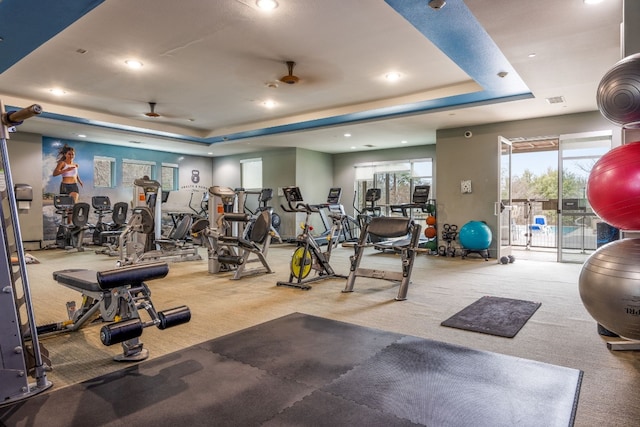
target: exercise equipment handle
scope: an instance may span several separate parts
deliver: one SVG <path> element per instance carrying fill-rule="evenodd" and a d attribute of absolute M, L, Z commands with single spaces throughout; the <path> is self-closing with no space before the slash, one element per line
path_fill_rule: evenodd
<path fill-rule="evenodd" d="M 31 106 L 23 108 L 23 109 L 2 114 L 2 123 L 7 126 L 15 126 L 21 124 L 25 120 L 29 118 L 33 117 L 42 113 L 42 107 L 37 104 L 32 104 Z"/>

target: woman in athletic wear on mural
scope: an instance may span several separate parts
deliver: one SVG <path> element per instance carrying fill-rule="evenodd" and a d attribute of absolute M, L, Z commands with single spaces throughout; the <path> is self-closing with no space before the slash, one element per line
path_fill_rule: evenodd
<path fill-rule="evenodd" d="M 78 164 L 74 163 L 75 149 L 65 144 L 60 150 L 57 157 L 57 165 L 53 172 L 53 176 L 57 176 L 62 175 L 62 181 L 60 187 L 60 194 L 68 194 L 73 198 L 74 203 L 78 201 L 79 193 L 79 189 L 78 184 L 83 187 L 83 183 L 78 174 Z"/>

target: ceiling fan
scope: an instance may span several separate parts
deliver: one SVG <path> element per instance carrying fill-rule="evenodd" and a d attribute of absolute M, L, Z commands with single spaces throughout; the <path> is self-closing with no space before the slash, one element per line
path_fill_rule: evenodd
<path fill-rule="evenodd" d="M 288 68 L 288 74 L 278 79 L 282 82 L 290 85 L 295 84 L 299 82 L 300 78 L 294 75 L 293 74 L 293 70 L 296 64 L 294 61 L 286 61 L 286 64 Z"/>
<path fill-rule="evenodd" d="M 161 117 L 161 115 L 155 111 L 156 102 L 148 102 L 149 106 L 149 111 L 145 113 L 144 112 L 145 116 L 152 118 L 156 118 Z"/>

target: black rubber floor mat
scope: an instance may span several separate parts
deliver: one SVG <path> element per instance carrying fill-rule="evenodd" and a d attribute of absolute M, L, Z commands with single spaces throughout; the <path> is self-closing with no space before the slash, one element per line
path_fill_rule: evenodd
<path fill-rule="evenodd" d="M 509 356 L 476 350 L 435 341 L 405 336 L 401 341 L 383 350 L 371 359 L 322 389 L 327 392 L 343 398 L 422 425 L 433 426 L 469 426 L 482 427 L 543 426 L 547 427 L 572 425 L 582 375 L 581 371 Z"/>
<path fill-rule="evenodd" d="M 286 378 L 293 378 L 306 384 L 318 387 L 328 383 L 402 337 L 403 335 L 331 320 L 324 318 L 295 313 L 217 339 L 203 344 L 208 350 Z"/>
<path fill-rule="evenodd" d="M 27 400 L 0 408 L 0 426 L 50 427 L 143 425 L 164 426 L 234 426 L 285 425 L 344 426 L 348 425 L 387 426 L 529 425 L 562 426 L 572 425 L 582 373 L 577 370 L 465 348 L 296 313 L 68 387 L 41 394 Z"/>
<path fill-rule="evenodd" d="M 541 305 L 541 303 L 515 299 L 485 296 L 475 302 L 441 323 L 444 326 L 510 338 L 514 337 L 526 323 Z"/>

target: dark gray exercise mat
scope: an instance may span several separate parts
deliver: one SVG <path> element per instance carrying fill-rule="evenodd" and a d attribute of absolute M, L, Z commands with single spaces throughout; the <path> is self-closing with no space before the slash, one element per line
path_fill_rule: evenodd
<path fill-rule="evenodd" d="M 541 303 L 522 300 L 489 296 L 484 296 L 440 324 L 444 326 L 510 338 L 514 337 L 537 310 L 541 305 Z"/>
<path fill-rule="evenodd" d="M 573 424 L 582 373 L 577 370 L 386 332 L 322 318 L 296 313 L 207 342 L 62 389 L 52 391 L 0 409 L 0 426 L 147 426 L 260 426 L 292 425 L 337 426 L 409 426 L 413 425 L 444 426 L 565 426 Z"/>

